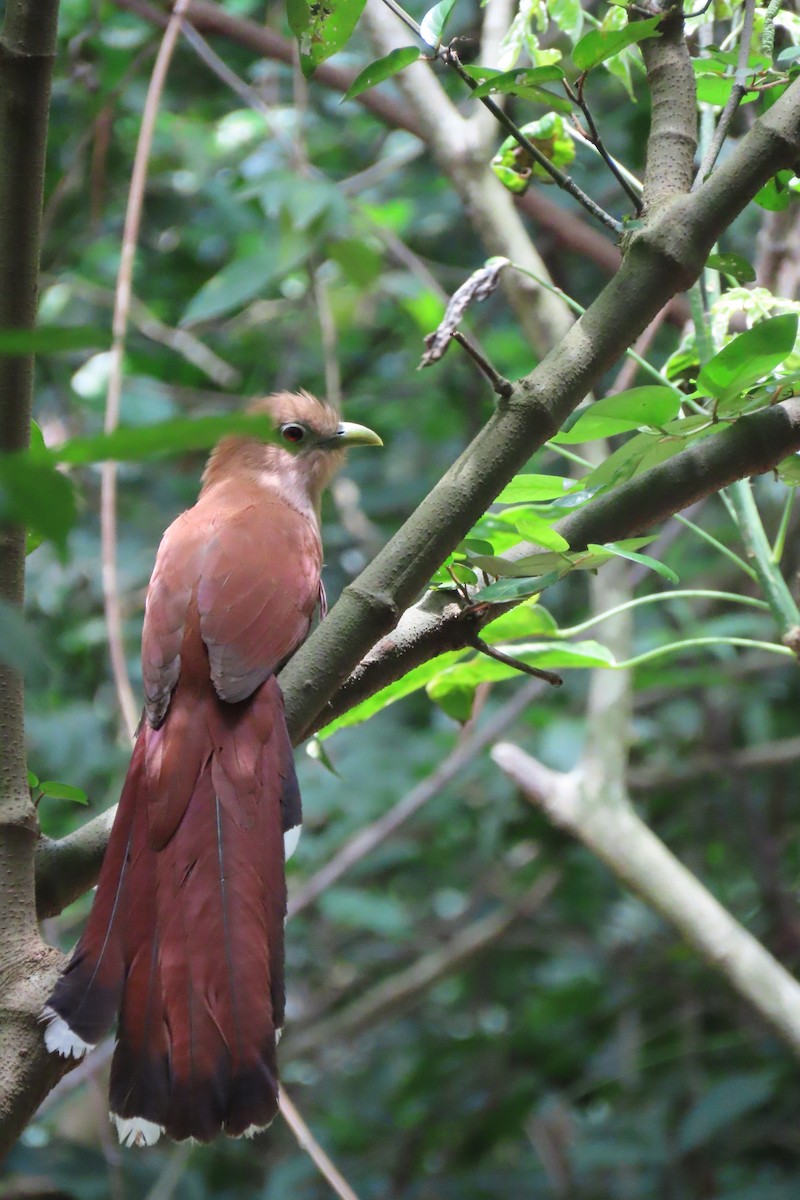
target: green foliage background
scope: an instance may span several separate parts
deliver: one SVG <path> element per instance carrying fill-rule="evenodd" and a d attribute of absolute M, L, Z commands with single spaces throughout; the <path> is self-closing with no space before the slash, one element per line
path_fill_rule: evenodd
<path fill-rule="evenodd" d="M 800 1189 L 796 1064 L 709 968 L 636 898 L 622 892 L 603 866 L 536 813 L 483 755 L 397 834 L 291 923 L 288 937 L 289 1023 L 282 1060 L 285 1086 L 362 1199 L 604 1198 L 723 1197 L 727 1200 L 790 1200 Z M 428 157 L 410 154 L 415 141 L 312 82 L 307 92 L 289 70 L 220 41 L 218 51 L 268 101 L 269 117 L 245 109 L 184 44 L 175 56 L 158 125 L 135 278 L 137 302 L 127 353 L 122 420 L 129 426 L 240 409 L 247 397 L 279 387 L 326 390 L 319 301 L 330 309 L 348 417 L 379 429 L 386 450 L 354 455 L 348 469 L 365 522 L 343 522 L 343 499 L 325 502 L 326 587 L 333 598 L 424 495 L 491 411 L 492 396 L 467 360 L 451 351 L 439 366 L 417 373 L 423 339 L 444 311 L 430 278 L 449 294 L 485 259 L 452 193 Z M 799 677 L 790 659 L 723 646 L 660 659 L 636 669 L 631 783 L 643 812 L 658 833 L 756 935 L 794 969 L 800 949 L 796 767 L 783 751 L 796 740 Z M 42 292 L 42 324 L 77 330 L 73 348 L 53 348 L 38 357 L 37 419 L 48 444 L 101 431 L 111 309 L 125 202 L 144 93 L 159 36 L 151 25 L 103 0 L 62 0 L 62 31 L 52 108 Z M 86 791 L 92 814 L 116 801 L 128 758 L 109 672 L 101 598 L 97 467 L 72 467 L 80 509 L 62 550 L 47 540 L 29 559 L 28 730 L 31 768 L 40 779 L 65 781 Z M 7 1163 L 7 1177 L 50 1179 L 78 1198 L 156 1196 L 316 1200 L 329 1190 L 280 1122 L 258 1142 L 136 1152 L 111 1145 L 102 1072 L 37 1117 Z M 325 743 L 338 775 L 299 752 L 307 831 L 290 869 L 290 888 L 311 876 L 347 839 L 431 773 L 460 737 L 459 724 L 419 692 Z M 143 596 L 160 533 L 196 496 L 201 454 L 121 466 L 119 557 L 130 669 L 136 684 Z M 513 906 L 540 873 L 558 870 L 557 888 L 533 917 L 522 913 L 481 954 L 378 1020 L 339 1037 L 336 1014 L 425 955 L 445 954 L 456 933 L 503 905 Z M 708 601 L 677 600 L 637 610 L 634 653 L 699 635 L 777 640 L 769 613 Z M 508 732 L 551 767 L 569 771 L 583 741 L 586 672 L 575 670 Z M 592 76 L 592 99 L 608 145 L 634 171 L 642 170 L 648 99 L 634 70 L 634 104 L 615 75 Z M 684 587 L 758 594 L 736 565 L 684 530 L 663 551 Z M 531 368 L 532 353 L 498 293 L 474 311 L 472 328 L 499 369 L 511 379 Z M 586 304 L 604 280 L 597 266 L 545 243 L 540 246 L 559 285 Z M 210 377 L 178 347 L 153 339 L 151 316 L 167 329 L 193 332 L 238 374 Z M 560 627 L 587 616 L 587 576 L 576 571 L 545 597 Z M 86 818 L 86 809 L 45 796 L 39 808 L 44 832 L 61 836 Z M 713 536 L 742 553 L 731 517 L 716 498 L 695 517 Z M 603 202 L 620 204 L 599 164 L 587 157 L 578 168 L 582 186 Z M 758 496 L 767 529 L 776 531 L 787 489 L 764 478 Z M 50 925 L 53 938 L 70 945 L 89 907 L 87 896 Z M 740 221 L 724 248 L 751 256 L 759 211 Z M 568 475 L 577 469 L 551 447 L 530 464 L 530 472 Z M 497 709 L 521 684 L 517 677 L 491 686 L 486 711 Z M 677 332 L 665 325 L 651 357 L 658 366 L 676 347 Z M 783 560 L 789 580 L 800 566 L 794 520 Z M 325 1021 L 326 1043 L 292 1054 L 292 1038 L 310 1036 Z M 670 585 L 635 566 L 638 596 Z M 454 30 L 468 39 L 479 12 L 458 8 Z M 230 13 L 263 18 L 256 0 L 227 0 Z M 764 764 L 743 770 L 736 755 L 766 745 Z M 361 67 L 369 54 L 357 35 L 345 60 Z M 412 270 L 395 252 L 398 239 L 414 253 Z"/>

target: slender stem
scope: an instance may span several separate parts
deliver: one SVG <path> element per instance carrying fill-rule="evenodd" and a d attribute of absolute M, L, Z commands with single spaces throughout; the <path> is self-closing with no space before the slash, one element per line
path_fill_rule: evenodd
<path fill-rule="evenodd" d="M 608 213 L 577 185 L 571 177 L 556 167 L 522 132 L 509 116 L 488 96 L 482 96 L 481 102 L 518 143 L 551 177 L 560 187 L 571 195 L 594 217 L 619 236 L 624 232 L 624 225 Z M 464 69 L 456 52 L 450 48 L 445 48 L 441 56 L 446 63 L 451 66 L 472 91 L 479 86 Z"/>
<path fill-rule="evenodd" d="M 279 1107 L 281 1114 L 297 1140 L 298 1144 L 309 1156 L 320 1173 L 341 1200 L 358 1200 L 358 1197 L 314 1136 L 298 1110 L 282 1086 L 279 1090 Z"/>
<path fill-rule="evenodd" d="M 629 179 L 606 149 L 584 94 L 585 77 L 581 76 L 575 91 L 565 82 L 564 86 L 570 99 L 581 109 L 589 129 L 590 137 L 586 139 L 596 150 L 633 204 L 636 214 L 640 216 L 642 209 L 642 190 L 641 186 L 637 189 L 633 187 Z"/>
<path fill-rule="evenodd" d="M 711 172 L 724 143 L 734 116 L 747 90 L 747 67 L 753 31 L 755 6 L 755 0 L 745 0 L 743 20 L 741 28 L 736 71 L 731 92 L 720 116 L 714 135 L 701 163 L 693 184 L 693 191 L 699 188 Z"/>
<path fill-rule="evenodd" d="M 690 529 L 698 536 L 711 545 L 741 569 L 753 582 L 757 582 L 757 574 L 748 563 L 728 547 L 689 519 L 679 514 L 675 514 L 675 519 Z"/>
<path fill-rule="evenodd" d="M 787 635 L 800 626 L 800 612 L 773 556 L 773 552 L 763 526 L 753 495 L 752 486 L 749 480 L 741 480 L 730 485 L 727 491 L 731 501 L 737 523 L 748 553 L 753 558 L 755 570 L 761 587 L 782 635 Z"/>
<path fill-rule="evenodd" d="M 452 750 L 428 777 L 415 786 L 390 809 L 370 824 L 364 826 L 339 848 L 325 864 L 289 897 L 288 918 L 295 917 L 344 875 L 387 840 L 426 804 L 437 797 L 463 770 L 500 737 L 506 735 L 520 717 L 543 693 L 542 684 L 525 682 L 518 687 L 510 700 L 490 715 L 483 724 L 470 726 L 466 737 L 458 741 Z"/>
<path fill-rule="evenodd" d="M 177 0 L 160 46 L 147 92 L 132 173 L 124 226 L 112 324 L 111 364 L 107 389 L 104 428 L 107 434 L 118 427 L 126 340 L 132 293 L 132 276 L 140 226 L 149 161 L 156 119 L 169 65 L 179 36 L 183 17 L 189 7 L 190 0 Z M 104 606 L 112 667 L 119 704 L 130 736 L 134 734 L 138 721 L 138 708 L 131 685 L 126 661 L 117 569 L 116 464 L 110 461 L 103 464 L 101 478 L 101 534 Z"/>
<path fill-rule="evenodd" d="M 582 316 L 586 311 L 585 307 L 575 300 L 560 288 L 531 270 L 511 261 L 508 265 L 519 272 L 531 278 L 544 289 L 559 297 L 577 315 Z M 637 363 L 639 367 L 662 385 L 684 398 L 684 393 L 662 375 L 660 371 L 632 349 L 628 348 L 624 353 L 627 358 Z"/>
<path fill-rule="evenodd" d="M 496 119 L 530 156 L 560 187 L 571 195 L 594 217 L 618 236 L 622 234 L 624 228 L 622 223 L 605 211 L 568 175 L 555 166 L 522 132 L 509 116 L 488 96 L 481 96 L 480 101 Z M 470 90 L 475 90 L 479 85 L 465 70 L 456 51 L 452 47 L 440 45 L 431 48 L 426 41 L 426 47 L 432 50 L 436 58 L 455 71 Z M 424 41 L 420 25 L 394 0 L 382 0 L 386 6 Z"/>
<path fill-rule="evenodd" d="M 557 674 L 528 664 L 484 642 L 479 636 L 475 635 L 470 641 L 471 645 L 482 654 L 514 669 L 557 687 L 563 685 L 563 678 Z"/>
<path fill-rule="evenodd" d="M 689 290 L 688 296 L 697 345 L 699 361 L 702 367 L 714 354 L 715 350 L 708 327 L 705 301 L 701 285 L 698 280 Z"/>
<path fill-rule="evenodd" d="M 715 645 L 737 646 L 765 650 L 795 660 L 796 656 L 793 651 L 784 645 L 737 637 L 723 637 L 711 636 L 683 640 L 650 650 L 627 660 L 616 663 L 612 669 L 620 670 L 633 668 L 649 661 L 687 649 Z"/>
<path fill-rule="evenodd" d="M 450 335 L 467 353 L 490 382 L 495 392 L 499 395 L 507 398 L 513 393 L 513 386 L 509 380 L 499 374 L 482 352 L 473 344 L 469 338 L 460 331 L 456 330 Z"/>
<path fill-rule="evenodd" d="M 789 488 L 787 494 L 779 526 L 772 549 L 771 556 L 772 561 L 776 564 L 780 563 L 784 551 L 786 536 L 796 493 L 795 488 Z"/>
<path fill-rule="evenodd" d="M 569 639 L 610 618 L 624 611 L 648 604 L 666 602 L 681 599 L 710 599 L 728 601 L 766 610 L 770 607 L 765 601 L 739 594 L 700 589 L 680 589 L 675 591 L 654 593 L 646 596 L 638 597 L 603 612 L 575 625 L 560 629 L 556 635 L 558 639 Z"/>

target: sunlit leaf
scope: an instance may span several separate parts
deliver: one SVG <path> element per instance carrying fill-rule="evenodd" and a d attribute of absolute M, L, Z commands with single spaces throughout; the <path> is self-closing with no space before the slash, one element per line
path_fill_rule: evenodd
<path fill-rule="evenodd" d="M 589 408 L 581 412 L 572 425 L 556 434 L 551 440 L 557 444 L 573 444 L 611 436 L 644 426 L 662 426 L 677 416 L 681 403 L 681 395 L 671 388 L 657 385 L 645 385 L 595 401 Z"/>
<path fill-rule="evenodd" d="M 657 27 L 663 18 L 660 16 L 630 23 L 620 30 L 593 30 L 582 37 L 573 49 L 572 57 L 577 70 L 586 71 L 613 56 L 626 47 L 657 35 Z"/>
<path fill-rule="evenodd" d="M 554 499 L 562 496 L 570 489 L 576 487 L 575 480 L 555 476 L 531 474 L 522 474 L 516 476 L 503 490 L 497 498 L 497 503 L 510 504 Z"/>
<path fill-rule="evenodd" d="M 353 32 L 365 5 L 365 0 L 325 0 L 324 4 L 312 0 L 287 0 L 287 14 L 290 26 L 298 42 L 301 68 L 305 76 L 309 77 L 320 63 L 339 51 L 346 44 Z"/>
<path fill-rule="evenodd" d="M 798 314 L 791 313 L 765 319 L 734 338 L 703 367 L 697 381 L 698 390 L 723 401 L 732 398 L 770 373 L 786 359 L 794 348 L 797 336 Z"/>
<path fill-rule="evenodd" d="M 490 77 L 478 85 L 472 93 L 476 101 L 482 96 L 488 96 L 496 92 L 501 92 L 515 96 L 527 96 L 529 90 L 534 90 L 537 95 L 541 95 L 541 83 L 553 83 L 558 79 L 564 79 L 564 72 L 561 67 L 551 66 L 547 67 L 522 67 L 515 71 L 503 71 Z M 559 100 L 564 100 L 564 96 L 558 96 Z"/>
<path fill-rule="evenodd" d="M 455 5 L 456 0 L 441 0 L 425 14 L 420 23 L 420 34 L 424 42 L 433 48 L 438 48 L 443 31 Z"/>
<path fill-rule="evenodd" d="M 527 601 L 504 613 L 484 627 L 482 633 L 483 640 L 492 643 L 517 639 L 556 635 L 558 629 L 558 625 L 551 613 L 540 604 Z"/>
<path fill-rule="evenodd" d="M 365 721 L 391 704 L 422 688 L 443 666 L 456 661 L 469 652 L 465 649 L 447 653 L 425 663 L 409 672 L 405 676 L 354 707 L 330 723 L 317 733 L 317 739 L 325 740 L 338 730 Z"/>
<path fill-rule="evenodd" d="M 671 583 L 675 584 L 679 583 L 679 578 L 673 570 L 657 560 L 651 557 L 626 548 L 619 543 L 607 543 L 602 545 L 588 544 L 588 550 L 598 552 L 606 551 L 613 555 L 627 559 L 646 566 L 656 572 Z"/>
<path fill-rule="evenodd" d="M 88 796 L 83 790 L 75 786 L 55 781 L 45 781 L 38 784 L 39 789 L 44 796 L 54 799 L 64 799 L 83 805 L 88 804 Z"/>
<path fill-rule="evenodd" d="M 522 509 L 514 522 L 518 531 L 537 545 L 557 552 L 566 551 L 570 548 L 567 540 L 546 521 L 529 510 Z"/>

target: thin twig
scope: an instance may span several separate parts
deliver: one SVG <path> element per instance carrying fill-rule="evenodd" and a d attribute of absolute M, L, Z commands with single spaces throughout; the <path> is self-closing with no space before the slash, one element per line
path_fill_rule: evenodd
<path fill-rule="evenodd" d="M 712 140 L 705 154 L 692 186 L 692 191 L 696 191 L 703 183 L 711 172 L 724 144 L 732 120 L 747 90 L 746 75 L 754 22 L 755 0 L 745 0 L 736 71 L 731 92 L 721 114 Z"/>
<path fill-rule="evenodd" d="M 543 680 L 553 686 L 558 687 L 563 684 L 563 678 L 557 674 L 528 664 L 512 656 L 507 654 L 484 642 L 476 633 L 469 641 L 474 648 L 481 653 L 507 666 L 538 679 Z"/>
<path fill-rule="evenodd" d="M 627 390 L 631 387 L 640 368 L 639 359 L 643 358 L 648 352 L 661 326 L 670 313 L 666 305 L 653 319 L 636 341 L 631 349 L 637 357 L 627 356 L 614 382 L 610 395 Z"/>
<path fill-rule="evenodd" d="M 314 1021 L 291 1036 L 290 1049 L 295 1057 L 319 1052 L 353 1038 L 363 1030 L 412 1004 L 441 980 L 463 969 L 518 921 L 532 918 L 546 902 L 561 879 L 561 871 L 551 868 L 542 872 L 526 892 L 457 930 L 444 942 L 361 994 L 348 1006 L 325 1017 L 317 1016 Z"/>
<path fill-rule="evenodd" d="M 508 398 L 513 393 L 513 384 L 503 376 L 499 374 L 482 352 L 473 344 L 469 338 L 460 331 L 456 330 L 451 335 L 453 340 L 457 341 L 473 360 L 481 371 L 489 380 L 495 392 L 502 397 Z"/>
<path fill-rule="evenodd" d="M 633 204 L 638 216 L 642 210 L 641 192 L 636 191 L 605 147 L 603 141 L 584 95 L 584 88 L 586 75 L 585 71 L 577 80 L 577 90 L 573 89 L 567 81 L 563 81 L 565 90 L 571 101 L 580 108 L 588 125 L 590 136 L 590 140 L 610 170 Z"/>
<path fill-rule="evenodd" d="M 546 171 L 561 188 L 569 194 L 593 216 L 617 235 L 621 235 L 624 229 L 623 224 L 597 204 L 572 178 L 554 165 L 519 128 L 507 114 L 488 96 L 481 96 L 480 101 L 494 115 L 497 120 L 529 155 Z M 443 47 L 438 55 L 447 65 L 451 66 L 472 91 L 480 85 L 464 70 L 457 52 L 449 47 Z"/>
<path fill-rule="evenodd" d="M 358 1200 L 358 1197 L 314 1136 L 284 1089 L 279 1087 L 279 1110 L 297 1140 L 299 1145 L 310 1157 L 321 1174 L 341 1200 Z"/>
<path fill-rule="evenodd" d="M 296 916 L 321 894 L 394 833 L 430 800 L 439 795 L 474 758 L 512 726 L 535 699 L 542 694 L 542 688 L 536 684 L 527 684 L 518 690 L 514 697 L 501 707 L 479 728 L 457 745 L 431 775 L 414 788 L 391 809 L 377 820 L 361 829 L 318 871 L 289 899 L 288 917 Z"/>
<path fill-rule="evenodd" d="M 593 216 L 619 236 L 623 231 L 623 224 L 603 209 L 569 176 L 556 167 L 522 132 L 509 116 L 488 96 L 481 96 L 480 101 L 495 118 L 531 157 L 561 188 L 569 193 Z M 457 52 L 452 45 L 431 47 L 425 42 L 433 55 L 447 66 L 453 69 L 471 90 L 475 90 L 479 85 L 464 68 Z M 424 41 L 419 24 L 394 0 L 383 0 L 384 4 L 409 28 Z"/>
<path fill-rule="evenodd" d="M 119 424 L 125 346 L 132 291 L 132 276 L 142 212 L 147 173 L 156 119 L 169 65 L 179 36 L 183 17 L 191 0 L 177 0 L 160 46 L 147 92 L 133 166 L 123 234 L 112 325 L 112 344 L 104 423 L 105 433 L 113 432 Z M 104 606 L 112 668 L 119 703 L 130 737 L 134 734 L 138 721 L 138 708 L 131 685 L 125 654 L 117 569 L 116 492 L 117 471 L 115 462 L 105 462 L 102 467 L 101 486 L 101 533 Z"/>

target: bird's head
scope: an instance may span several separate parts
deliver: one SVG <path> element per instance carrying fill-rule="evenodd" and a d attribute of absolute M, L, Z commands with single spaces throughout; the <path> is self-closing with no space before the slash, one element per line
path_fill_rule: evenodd
<path fill-rule="evenodd" d="M 223 440 L 212 453 L 202 480 L 206 489 L 221 479 L 239 472 L 262 483 L 271 484 L 292 495 L 304 493 L 314 509 L 318 509 L 322 493 L 344 462 L 347 449 L 354 446 L 382 445 L 382 440 L 375 432 L 363 425 L 342 421 L 336 409 L 305 391 L 297 393 L 281 392 L 254 401 L 248 408 L 248 413 L 269 415 L 273 420 L 277 441 L 265 442 L 253 437 L 232 436 Z"/>

